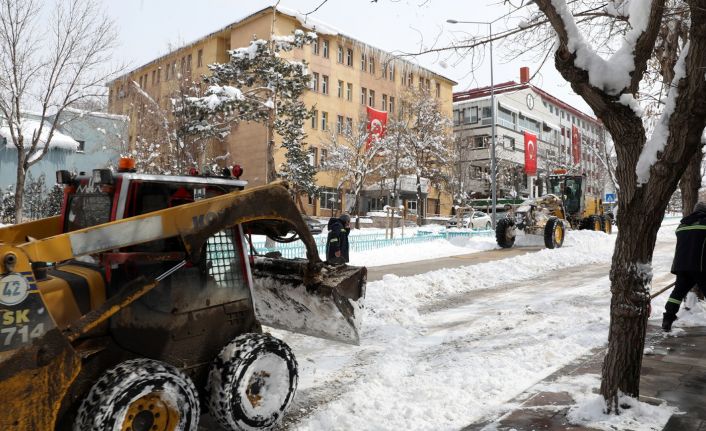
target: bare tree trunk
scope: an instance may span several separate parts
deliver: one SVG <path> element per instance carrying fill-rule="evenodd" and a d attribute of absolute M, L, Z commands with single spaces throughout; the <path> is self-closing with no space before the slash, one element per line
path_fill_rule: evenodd
<path fill-rule="evenodd" d="M 701 186 L 701 166 L 703 158 L 703 150 L 699 149 L 694 155 L 690 161 L 679 183 L 682 199 L 682 212 L 683 216 L 687 216 L 692 212 L 694 207 L 698 200 L 698 192 Z"/>
<path fill-rule="evenodd" d="M 23 213 L 24 189 L 26 177 L 25 160 L 27 156 L 23 149 L 17 149 L 18 153 L 17 162 L 18 162 L 15 189 L 15 194 L 14 198 L 15 204 L 15 223 L 18 224 L 22 223 Z"/>
<path fill-rule="evenodd" d="M 274 182 L 277 176 L 275 167 L 274 156 L 275 143 L 272 134 L 271 129 L 268 133 L 270 139 L 268 139 L 267 154 L 267 162 L 266 183 Z"/>

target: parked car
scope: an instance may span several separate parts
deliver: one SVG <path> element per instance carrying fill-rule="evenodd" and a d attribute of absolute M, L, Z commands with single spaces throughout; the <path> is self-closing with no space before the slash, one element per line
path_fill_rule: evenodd
<path fill-rule="evenodd" d="M 314 218 L 310 216 L 306 215 L 303 214 L 302 216 L 308 227 L 312 235 L 313 234 L 314 235 L 322 233 L 325 224 Z"/>
<path fill-rule="evenodd" d="M 479 211 L 475 211 L 468 214 L 464 214 L 460 222 L 457 216 L 453 216 L 446 224 L 446 228 L 456 228 L 454 227 L 462 228 L 491 229 L 492 225 L 491 218 L 489 215 Z"/>

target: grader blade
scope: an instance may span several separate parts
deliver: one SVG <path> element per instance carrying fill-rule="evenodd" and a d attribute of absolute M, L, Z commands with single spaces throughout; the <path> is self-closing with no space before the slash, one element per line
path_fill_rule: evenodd
<path fill-rule="evenodd" d="M 253 292 L 256 315 L 261 324 L 273 327 L 312 336 L 358 345 L 360 338 L 360 327 L 362 319 L 367 271 L 365 267 L 319 265 L 314 274 L 306 260 L 290 260 L 266 258 L 257 258 L 253 266 Z"/>

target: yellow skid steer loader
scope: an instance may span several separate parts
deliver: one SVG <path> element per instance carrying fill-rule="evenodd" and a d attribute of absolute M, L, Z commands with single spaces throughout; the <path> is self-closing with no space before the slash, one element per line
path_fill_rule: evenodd
<path fill-rule="evenodd" d="M 20 431 L 66 430 L 173 431 L 196 431 L 201 412 L 206 410 L 224 430 L 273 428 L 292 402 L 298 379 L 297 363 L 286 343 L 262 332 L 260 324 L 357 344 L 366 279 L 366 268 L 328 265 L 320 261 L 315 242 L 283 182 L 244 190 L 245 182 L 229 177 L 141 175 L 128 166 L 117 173 L 102 168 L 78 177 L 59 170 L 57 180 L 66 188 L 61 216 L 0 228 L 0 429 Z M 302 239 L 307 251 L 306 260 L 256 256 L 250 236 L 263 234 L 281 242 Z"/>

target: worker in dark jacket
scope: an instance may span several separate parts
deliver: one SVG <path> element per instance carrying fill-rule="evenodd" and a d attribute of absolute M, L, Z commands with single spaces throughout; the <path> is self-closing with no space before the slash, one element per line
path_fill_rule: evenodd
<path fill-rule="evenodd" d="M 672 323 L 677 319 L 677 313 L 684 298 L 693 286 L 697 285 L 702 293 L 706 293 L 706 256 L 704 252 L 706 245 L 706 202 L 699 202 L 695 205 L 693 213 L 682 219 L 676 231 L 677 240 L 675 254 L 671 270 L 676 276 L 675 286 L 665 306 L 665 313 L 663 314 L 662 329 L 667 332 L 671 330 Z"/>
<path fill-rule="evenodd" d="M 339 218 L 330 218 L 328 225 L 328 234 L 326 246 L 326 257 L 327 262 L 336 264 L 347 263 L 349 260 L 349 246 L 348 237 L 350 230 L 350 215 L 344 214 Z"/>

